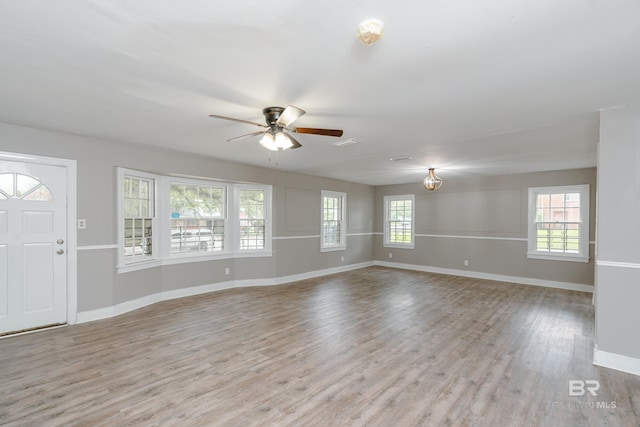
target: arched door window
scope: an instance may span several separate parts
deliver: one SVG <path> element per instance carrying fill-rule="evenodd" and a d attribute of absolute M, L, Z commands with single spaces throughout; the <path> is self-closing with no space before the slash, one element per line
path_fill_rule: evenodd
<path fill-rule="evenodd" d="M 18 173 L 0 173 L 0 200 L 4 200 L 13 198 L 29 201 L 53 201 L 53 197 L 49 189 L 36 178 L 26 175 Z"/>

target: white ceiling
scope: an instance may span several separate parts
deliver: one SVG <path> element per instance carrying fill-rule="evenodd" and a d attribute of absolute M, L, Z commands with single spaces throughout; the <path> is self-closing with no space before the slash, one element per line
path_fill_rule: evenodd
<path fill-rule="evenodd" d="M 394 0 L 342 1 L 170 0 L 8 0 L 0 2 L 0 121 L 120 141 L 149 144 L 247 163 L 377 185 L 420 181 L 431 166 L 443 177 L 486 175 L 595 166 L 599 110 L 640 99 L 640 0 Z M 263 123 L 262 107 L 295 105 L 308 111 L 295 126 L 345 129 L 343 138 L 296 134 L 303 147 L 270 157 L 255 137 L 227 143 L 225 139 L 259 130 L 251 125 L 209 118 L 214 113 Z M 375 45 L 365 47 L 353 36 L 360 21 L 373 16 L 385 22 L 385 37 Z M 356 137 L 361 143 L 336 148 L 332 142 Z M 407 155 L 413 159 L 393 162 L 388 158 Z"/>

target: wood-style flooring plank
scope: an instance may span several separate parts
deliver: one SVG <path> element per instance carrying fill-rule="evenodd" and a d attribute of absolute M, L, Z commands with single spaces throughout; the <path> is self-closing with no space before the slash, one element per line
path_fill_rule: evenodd
<path fill-rule="evenodd" d="M 119 317 L 0 340 L 0 425 L 95 426 L 143 425 L 219 426 L 510 426 L 640 426 L 640 377 L 592 365 L 594 316 L 590 294 L 507 283 L 378 267 L 373 267 L 278 286 L 235 289 L 158 303 Z M 568 380 L 600 380 L 598 396 L 570 397 Z"/>

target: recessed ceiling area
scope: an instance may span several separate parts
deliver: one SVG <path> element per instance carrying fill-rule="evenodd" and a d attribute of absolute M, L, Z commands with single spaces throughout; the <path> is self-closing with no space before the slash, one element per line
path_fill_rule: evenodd
<path fill-rule="evenodd" d="M 551 1 L 464 0 L 339 2 L 334 0 L 307 3 L 285 0 L 265 4 L 251 0 L 234 2 L 101 0 L 52 2 L 43 0 L 20 0 L 0 4 L 0 122 L 96 137 L 104 140 L 152 145 L 255 165 L 336 178 L 373 185 L 421 182 L 430 166 L 443 178 L 566 169 L 595 166 L 599 111 L 640 99 L 640 2 L 635 0 Z M 345 130 L 341 140 L 357 140 L 357 144 L 334 145 L 337 139 L 314 135 L 296 135 L 302 148 L 279 152 L 274 163 L 256 137 L 227 142 L 230 138 L 257 130 L 247 124 L 210 119 L 210 113 L 261 122 L 264 107 L 294 105 L 307 111 L 295 124 L 302 127 Z M 371 17 L 384 21 L 384 37 L 368 47 L 355 38 L 359 23 Z M 404 162 L 388 160 L 401 155 L 412 157 Z"/>

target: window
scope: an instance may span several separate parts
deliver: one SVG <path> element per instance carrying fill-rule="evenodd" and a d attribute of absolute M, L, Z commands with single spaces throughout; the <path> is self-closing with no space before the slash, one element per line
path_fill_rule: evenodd
<path fill-rule="evenodd" d="M 117 271 L 121 273 L 163 265 L 228 258 L 271 256 L 271 185 L 240 184 L 156 175 L 118 167 L 118 243 L 121 248 Z"/>
<path fill-rule="evenodd" d="M 239 200 L 238 218 L 239 232 L 239 250 L 244 251 L 259 250 L 266 249 L 267 223 L 267 193 L 266 189 L 247 188 L 239 188 L 238 194 Z"/>
<path fill-rule="evenodd" d="M 53 197 L 49 189 L 37 179 L 30 176 L 17 173 L 4 173 L 0 175 L 0 200 L 15 198 L 30 201 L 53 201 Z"/>
<path fill-rule="evenodd" d="M 327 191 L 322 190 L 322 200 L 321 251 L 342 250 L 346 249 L 346 225 L 345 221 L 346 213 L 346 193 Z"/>
<path fill-rule="evenodd" d="M 384 196 L 384 246 L 389 247 L 410 248 L 414 248 L 414 195 L 401 195 L 397 196 Z"/>
<path fill-rule="evenodd" d="M 529 188 L 529 211 L 528 258 L 535 258 L 584 262 L 589 262 L 589 185 L 575 185 L 571 186 Z"/>
<path fill-rule="evenodd" d="M 154 213 L 155 209 L 154 200 L 154 179 L 146 176 L 129 174 L 124 172 L 120 178 L 121 204 L 121 224 L 120 237 L 122 241 L 124 263 L 153 259 Z"/>
<path fill-rule="evenodd" d="M 218 252 L 224 250 L 225 224 L 225 188 L 221 186 L 196 185 L 189 183 L 179 183 L 171 182 L 169 190 L 171 227 L 170 232 L 170 253 L 174 254 L 197 251 L 202 252 Z"/>

